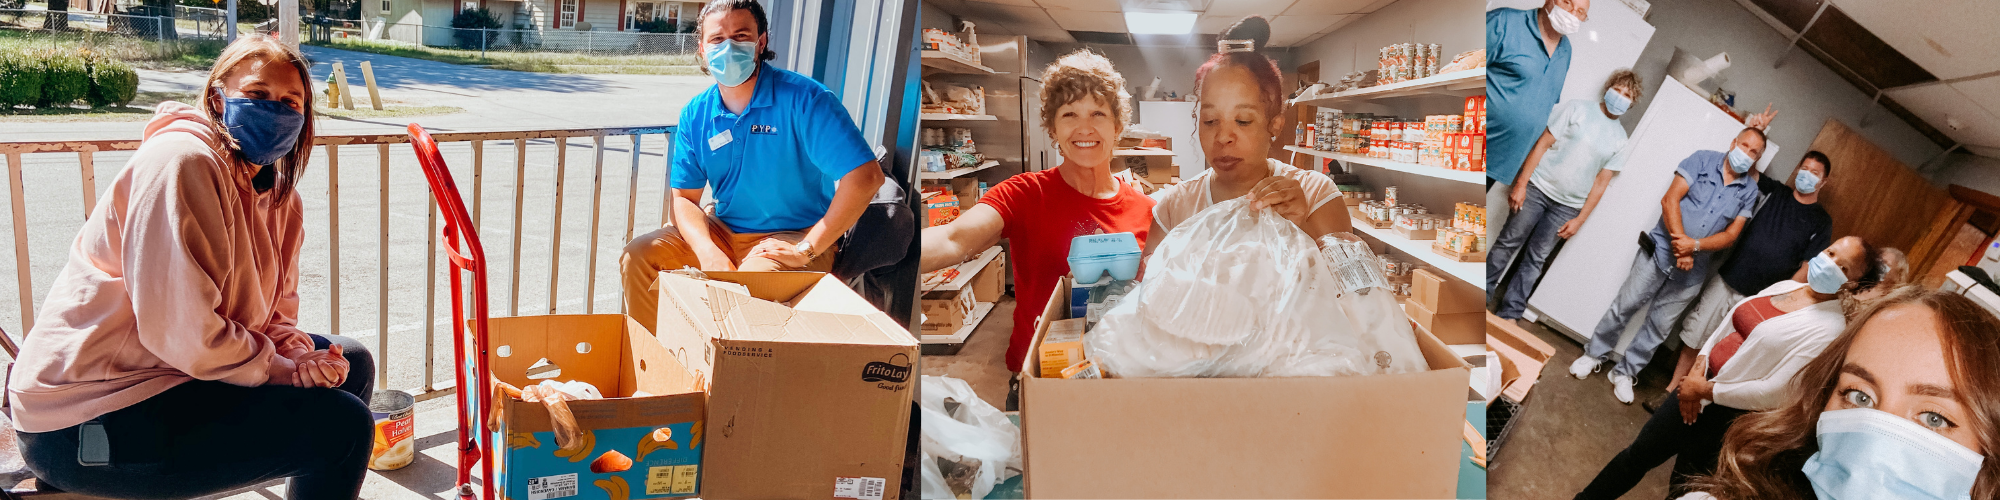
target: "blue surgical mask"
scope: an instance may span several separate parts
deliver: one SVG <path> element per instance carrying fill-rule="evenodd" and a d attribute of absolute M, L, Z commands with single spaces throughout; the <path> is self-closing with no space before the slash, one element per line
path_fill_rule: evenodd
<path fill-rule="evenodd" d="M 1857 408 L 1821 413 L 1816 431 L 1819 451 L 1811 456 L 1802 468 L 1818 498 L 1824 500 L 1898 499 L 1967 499 L 1980 470 L 1984 457 L 1960 444 L 1910 421 L 1876 409 Z"/>
<path fill-rule="evenodd" d="M 1603 98 L 1603 102 L 1608 110 L 1611 114 L 1621 116 L 1628 111 L 1632 101 L 1620 93 L 1615 89 L 1607 89 Z"/>
<path fill-rule="evenodd" d="M 305 116 L 298 111 L 279 101 L 226 97 L 224 101 L 222 120 L 230 136 L 236 140 L 243 158 L 255 165 L 271 165 L 292 152 L 305 122 Z"/>
<path fill-rule="evenodd" d="M 1808 262 L 1808 283 L 1814 291 L 1823 294 L 1832 294 L 1838 292 L 1848 280 L 1844 273 L 1833 259 L 1824 252 L 1816 254 Z"/>
<path fill-rule="evenodd" d="M 1755 160 L 1745 153 L 1739 148 L 1732 148 L 1732 150 L 1726 155 L 1731 168 L 1737 174 L 1746 174 L 1755 163 Z"/>
<path fill-rule="evenodd" d="M 730 41 L 711 45 L 706 54 L 709 72 L 723 87 L 734 87 L 742 84 L 749 79 L 758 67 L 758 56 L 757 43 L 753 41 Z"/>
<path fill-rule="evenodd" d="M 1797 175 L 1795 182 L 1795 188 L 1801 193 L 1810 194 L 1816 191 L 1820 180 L 1818 176 L 1809 171 L 1800 170 Z"/>

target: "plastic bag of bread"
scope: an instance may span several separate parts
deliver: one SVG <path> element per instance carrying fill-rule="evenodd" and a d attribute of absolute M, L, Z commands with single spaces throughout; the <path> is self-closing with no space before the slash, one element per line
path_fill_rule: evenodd
<path fill-rule="evenodd" d="M 1386 293 L 1348 292 L 1326 254 L 1298 226 L 1268 210 L 1256 210 L 1240 198 L 1215 204 L 1172 229 L 1146 261 L 1145 279 L 1139 288 L 1105 314 L 1095 330 L 1084 336 L 1086 353 L 1111 377 L 1260 377 L 1347 376 L 1418 371 L 1427 368 L 1407 321 L 1393 321 L 1402 314 Z"/>

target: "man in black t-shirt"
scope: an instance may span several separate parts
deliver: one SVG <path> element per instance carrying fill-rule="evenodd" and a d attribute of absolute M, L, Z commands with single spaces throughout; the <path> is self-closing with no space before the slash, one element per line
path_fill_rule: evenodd
<path fill-rule="evenodd" d="M 1794 275 L 1804 261 L 1830 246 L 1834 239 L 1831 216 L 1818 202 L 1830 175 L 1830 160 L 1820 151 L 1808 151 L 1795 170 L 1791 186 L 1767 176 L 1760 179 L 1758 186 L 1765 198 L 1745 228 L 1734 252 L 1706 282 L 1697 300 L 1691 307 L 1681 325 L 1679 362 L 1667 392 L 1672 392 L 1693 364 L 1700 349 L 1736 303 Z"/>

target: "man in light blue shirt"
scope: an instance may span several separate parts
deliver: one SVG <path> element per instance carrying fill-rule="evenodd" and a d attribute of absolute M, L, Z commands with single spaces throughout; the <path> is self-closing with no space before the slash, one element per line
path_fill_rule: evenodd
<path fill-rule="evenodd" d="M 756 0 L 718 0 L 707 5 L 700 15 L 700 47 L 706 63 L 702 70 L 715 78 L 718 85 L 695 97 L 683 108 L 671 147 L 671 224 L 629 242 L 620 261 L 627 312 L 648 329 L 655 328 L 658 298 L 653 286 L 660 271 L 692 267 L 713 271 L 830 270 L 836 241 L 859 219 L 886 178 L 871 149 L 839 100 L 823 85 L 804 76 L 768 65 L 768 18 Z M 711 190 L 716 203 L 711 215 L 699 206 L 705 188 Z"/>
<path fill-rule="evenodd" d="M 1487 104 L 1487 207 L 1498 207 L 1505 203 L 1510 187 L 1526 156 L 1541 134 L 1550 112 L 1560 97 L 1570 64 L 1571 48 L 1566 36 L 1578 30 L 1587 18 L 1591 0 L 1548 0 L 1543 7 L 1533 10 L 1502 8 L 1488 11 L 1486 20 L 1488 61 Z M 1489 234 L 1497 234 L 1509 215 L 1507 211 L 1489 209 Z"/>
<path fill-rule="evenodd" d="M 1728 152 L 1697 151 L 1681 162 L 1662 202 L 1662 221 L 1642 238 L 1642 246 L 1610 309 L 1596 326 L 1584 353 L 1570 366 L 1570 374 L 1582 379 L 1596 370 L 1611 353 L 1632 314 L 1650 304 L 1651 308 L 1640 330 L 1609 374 L 1617 400 L 1630 405 L 1634 376 L 1647 365 L 1673 323 L 1699 291 L 1711 268 L 1707 263 L 1716 253 L 1731 246 L 1753 214 L 1758 191 L 1755 166 L 1767 144 L 1763 131 L 1747 127 L 1736 136 Z"/>
<path fill-rule="evenodd" d="M 1550 115 L 1547 127 L 1512 184 L 1509 205 L 1516 213 L 1508 219 L 1489 251 L 1487 263 L 1487 291 L 1497 302 L 1494 313 L 1501 318 L 1519 319 L 1557 242 L 1574 235 L 1597 205 L 1613 177 L 1623 168 L 1621 157 L 1628 135 L 1618 120 L 1641 95 L 1638 77 L 1631 70 L 1618 70 L 1607 79 L 1602 100 L 1576 99 L 1558 105 Z M 1502 295 L 1503 278 L 1507 275 L 1509 261 L 1519 255 L 1511 279 Z"/>

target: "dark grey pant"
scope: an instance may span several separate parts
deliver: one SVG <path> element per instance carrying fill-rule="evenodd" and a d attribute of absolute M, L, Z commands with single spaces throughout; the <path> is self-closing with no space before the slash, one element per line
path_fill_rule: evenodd
<path fill-rule="evenodd" d="M 110 465 L 84 466 L 78 462 L 79 426 L 43 433 L 16 432 L 25 463 L 40 480 L 65 491 L 99 497 L 141 499 L 194 497 L 223 492 L 288 477 L 287 499 L 357 499 L 372 446 L 373 419 L 367 407 L 374 376 L 373 356 L 359 343 L 346 337 L 315 337 L 316 349 L 339 342 L 351 367 L 345 384 L 337 389 L 310 389 L 280 386 L 244 387 L 210 381 L 189 381 L 137 404 L 99 416 L 110 443 Z"/>
<path fill-rule="evenodd" d="M 1683 423 L 1680 411 L 1678 391 L 1674 391 L 1655 411 L 1629 446 L 1614 457 L 1600 472 L 1585 489 L 1574 497 L 1579 500 L 1598 499 L 1615 500 L 1636 486 L 1648 472 L 1671 458 L 1676 460 L 1670 480 L 1668 499 L 1678 498 L 1691 478 L 1714 473 L 1724 435 L 1735 419 L 1750 412 L 1711 403 L 1703 409 L 1693 425 Z"/>

